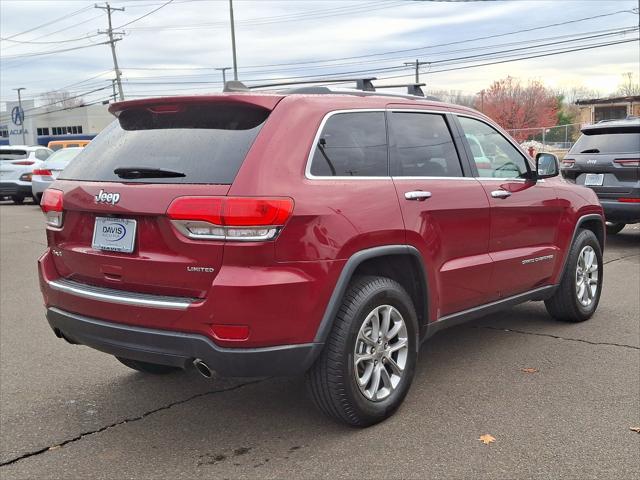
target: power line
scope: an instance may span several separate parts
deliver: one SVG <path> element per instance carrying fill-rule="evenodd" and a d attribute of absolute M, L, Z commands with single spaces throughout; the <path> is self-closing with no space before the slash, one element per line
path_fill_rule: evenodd
<path fill-rule="evenodd" d="M 5 37 L 0 39 L 5 40 L 9 40 L 18 36 L 20 36 L 33 31 L 47 26 L 62 20 L 64 20 L 85 11 L 87 11 L 92 7 L 87 6 L 57 18 L 36 26 L 24 31 Z"/>
<path fill-rule="evenodd" d="M 157 8 L 148 12 L 145 14 L 117 27 L 115 28 L 119 29 L 132 24 L 147 17 L 163 8 L 168 5 L 172 3 L 174 0 L 168 0 L 168 1 L 161 5 Z"/>

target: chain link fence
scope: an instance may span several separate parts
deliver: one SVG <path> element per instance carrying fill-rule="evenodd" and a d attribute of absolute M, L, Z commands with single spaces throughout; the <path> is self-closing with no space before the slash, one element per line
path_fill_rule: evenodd
<path fill-rule="evenodd" d="M 539 127 L 533 128 L 505 130 L 527 149 L 532 148 L 536 153 L 542 151 L 554 153 L 560 158 L 564 156 L 577 140 L 581 133 L 581 123 L 570 124 L 541 128 Z"/>

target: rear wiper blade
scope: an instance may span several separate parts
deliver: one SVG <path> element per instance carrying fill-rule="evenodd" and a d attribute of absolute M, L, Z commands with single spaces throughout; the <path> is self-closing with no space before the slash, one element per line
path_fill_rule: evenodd
<path fill-rule="evenodd" d="M 166 169 L 143 167 L 117 167 L 113 172 L 121 178 L 127 179 L 150 178 L 162 178 L 185 177 L 185 173 Z"/>
<path fill-rule="evenodd" d="M 600 150 L 596 148 L 590 148 L 592 149 L 587 149 L 580 152 L 581 153 L 600 153 Z"/>

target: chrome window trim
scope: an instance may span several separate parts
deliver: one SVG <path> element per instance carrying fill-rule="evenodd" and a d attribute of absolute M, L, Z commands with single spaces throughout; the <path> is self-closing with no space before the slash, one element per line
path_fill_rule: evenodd
<path fill-rule="evenodd" d="M 106 302 L 134 306 L 181 310 L 186 310 L 196 299 L 189 298 L 173 297 L 122 291 L 114 289 L 87 285 L 64 279 L 58 280 L 48 280 L 47 283 L 50 288 L 54 290 L 84 298 Z"/>
<path fill-rule="evenodd" d="M 390 177 L 395 181 L 396 180 L 445 180 L 449 181 L 454 180 L 463 180 L 467 181 L 472 180 L 477 180 L 477 177 L 468 177 L 464 176 L 460 177 L 451 177 L 445 176 L 441 177 L 435 176 L 394 176 Z"/>

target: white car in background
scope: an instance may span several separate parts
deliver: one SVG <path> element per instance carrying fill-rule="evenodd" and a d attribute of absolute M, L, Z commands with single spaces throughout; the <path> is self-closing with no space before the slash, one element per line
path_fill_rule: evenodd
<path fill-rule="evenodd" d="M 0 147 L 0 199 L 11 198 L 15 204 L 22 204 L 25 198 L 32 196 L 31 182 L 33 169 L 36 168 L 54 152 L 44 146 L 4 145 Z"/>
<path fill-rule="evenodd" d="M 44 190 L 49 187 L 51 183 L 55 180 L 60 172 L 82 151 L 84 147 L 68 147 L 56 151 L 45 161 L 33 169 L 32 183 L 31 186 L 33 199 L 40 203 Z"/>

